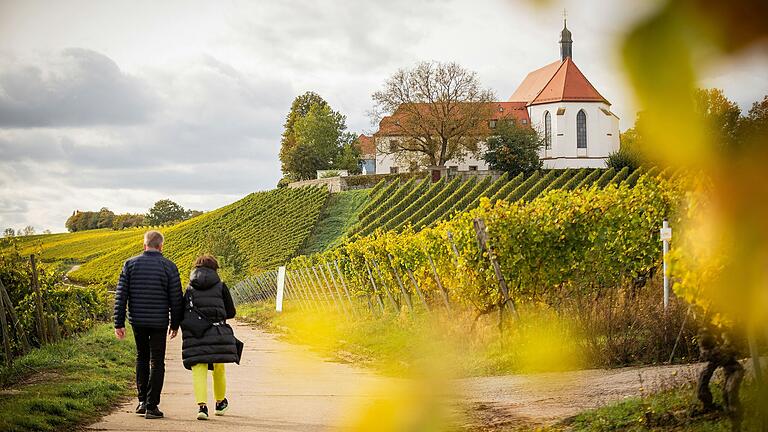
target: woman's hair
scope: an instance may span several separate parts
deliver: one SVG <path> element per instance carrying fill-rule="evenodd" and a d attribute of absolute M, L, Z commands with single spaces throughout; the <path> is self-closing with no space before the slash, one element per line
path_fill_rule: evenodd
<path fill-rule="evenodd" d="M 199 268 L 200 267 L 204 267 L 215 270 L 219 269 L 219 264 L 215 257 L 209 254 L 205 254 L 198 257 L 195 261 L 194 266 Z"/>

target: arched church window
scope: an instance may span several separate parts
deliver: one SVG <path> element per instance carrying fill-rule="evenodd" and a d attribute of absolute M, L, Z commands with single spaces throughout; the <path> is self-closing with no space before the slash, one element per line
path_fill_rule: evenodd
<path fill-rule="evenodd" d="M 587 136 L 586 115 L 584 111 L 580 110 L 577 114 L 576 120 L 577 132 L 577 148 L 587 148 Z"/>
<path fill-rule="evenodd" d="M 546 111 L 544 115 L 545 140 L 545 149 L 552 149 L 552 139 L 551 118 L 550 111 Z"/>

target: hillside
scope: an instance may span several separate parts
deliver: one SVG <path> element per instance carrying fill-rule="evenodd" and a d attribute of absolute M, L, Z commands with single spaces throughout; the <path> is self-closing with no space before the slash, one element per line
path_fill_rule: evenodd
<path fill-rule="evenodd" d="M 184 279 L 187 275 L 194 257 L 214 242 L 228 244 L 243 261 L 247 273 L 276 267 L 299 255 L 309 255 L 327 250 L 353 237 L 369 235 L 377 230 L 400 231 L 409 226 L 418 231 L 478 206 L 481 198 L 487 197 L 492 200 L 531 201 L 545 191 L 556 189 L 570 190 L 595 184 L 600 187 L 625 182 L 632 185 L 643 172 L 642 168 L 630 174 L 626 169 L 617 172 L 612 169 L 572 169 L 568 170 L 544 170 L 525 175 L 478 178 L 443 180 L 433 183 L 426 179 L 381 181 L 374 188 L 330 194 L 322 188 L 282 189 L 253 193 L 234 203 L 173 226 L 161 227 L 167 239 L 166 255 L 179 265 Z M 44 262 L 84 263 L 69 276 L 82 283 L 115 283 L 120 266 L 124 260 L 140 252 L 144 227 L 117 231 L 107 229 L 17 238 L 16 246 L 23 255 L 37 253 Z M 658 174 L 658 169 L 652 168 L 646 174 Z"/>
<path fill-rule="evenodd" d="M 368 203 L 360 212 L 358 216 L 359 221 L 347 232 L 348 237 L 369 235 L 378 229 L 385 231 L 401 231 L 409 225 L 417 231 L 449 218 L 458 213 L 470 210 L 478 206 L 481 198 L 488 197 L 493 202 L 500 200 L 513 201 L 530 201 L 544 192 L 557 189 L 569 190 L 594 185 L 604 187 L 609 184 L 619 184 L 623 182 L 633 185 L 643 172 L 642 168 L 631 173 L 625 168 L 617 172 L 612 169 L 585 169 L 541 170 L 528 175 L 520 174 L 511 179 L 506 173 L 495 180 L 488 176 L 481 180 L 470 178 L 466 180 L 456 178 L 450 181 L 443 179 L 432 184 L 429 179 L 411 179 L 402 183 L 395 181 L 386 184 L 378 183 L 376 190 L 372 190 Z M 652 175 L 658 171 L 653 167 L 648 173 Z"/>
<path fill-rule="evenodd" d="M 178 265 L 183 279 L 187 278 L 194 258 L 206 248 L 224 244 L 244 261 L 246 271 L 250 272 L 274 267 L 285 262 L 295 255 L 310 235 L 329 196 L 327 190 L 316 188 L 282 189 L 253 193 L 236 202 L 181 223 L 161 229 L 166 238 L 165 254 Z M 70 274 L 70 279 L 84 283 L 115 283 L 122 264 L 126 259 L 141 252 L 142 246 L 142 236 L 146 228 L 120 230 L 99 230 L 19 238 L 16 246 L 22 254 L 39 253 L 42 261 L 49 262 L 60 261 L 85 264 Z"/>

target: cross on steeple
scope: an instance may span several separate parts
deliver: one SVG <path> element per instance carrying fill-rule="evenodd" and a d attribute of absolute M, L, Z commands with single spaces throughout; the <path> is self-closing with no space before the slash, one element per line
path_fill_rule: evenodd
<path fill-rule="evenodd" d="M 571 32 L 567 28 L 567 13 L 566 9 L 563 9 L 563 14 L 564 26 L 561 32 L 560 44 L 561 52 L 561 60 L 564 61 L 569 57 L 572 57 L 572 43 Z"/>

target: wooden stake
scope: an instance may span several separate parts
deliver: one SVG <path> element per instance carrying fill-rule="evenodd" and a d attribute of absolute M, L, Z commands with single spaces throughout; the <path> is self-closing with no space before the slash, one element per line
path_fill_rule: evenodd
<path fill-rule="evenodd" d="M 43 300 L 37 271 L 35 255 L 30 255 L 30 262 L 32 273 L 32 286 L 35 293 L 36 313 L 36 319 L 38 328 L 40 343 L 47 343 L 51 340 L 48 336 L 47 327 L 44 316 Z"/>
<path fill-rule="evenodd" d="M 489 259 L 493 267 L 502 295 L 504 305 L 508 305 L 513 314 L 517 317 L 517 312 L 513 301 L 510 299 L 507 285 L 502 273 L 494 251 L 489 243 L 489 238 L 484 220 L 480 218 L 473 219 L 473 225 L 476 232 L 478 243 L 482 252 L 487 251 Z"/>
<path fill-rule="evenodd" d="M 2 281 L 0 281 L 0 294 L 6 306 L 13 324 L 13 326 L 22 345 L 22 352 L 25 353 L 29 352 L 31 348 L 29 343 L 28 336 L 24 330 L 16 314 L 8 293 Z"/>
<path fill-rule="evenodd" d="M 380 294 L 379 295 L 378 290 L 375 282 L 369 265 L 366 258 L 366 260 L 365 260 L 367 272 L 369 276 L 369 279 L 373 288 L 374 292 L 374 294 L 380 307 L 382 313 L 386 312 L 385 311 L 385 307 Z"/>
<path fill-rule="evenodd" d="M 451 310 L 450 303 L 448 293 L 444 287 L 442 283 L 440 278 L 433 260 L 431 256 L 427 252 L 427 256 L 436 282 L 443 296 L 443 300 L 445 305 L 447 309 Z"/>
<path fill-rule="evenodd" d="M 426 300 L 426 299 L 421 290 L 414 276 L 412 271 L 410 269 L 406 269 L 411 282 L 416 292 L 427 311 L 431 310 L 430 309 L 429 305 Z"/>
<path fill-rule="evenodd" d="M 11 331 L 10 327 L 7 322 L 6 317 L 6 306 L 4 301 L 2 297 L 0 297 L 0 332 L 2 332 L 2 338 L 4 350 L 5 364 L 9 367 L 12 365 L 13 359 L 12 351 L 10 341 L 11 343 Z"/>
<path fill-rule="evenodd" d="M 388 258 L 390 269 L 396 280 L 400 288 L 402 294 L 408 306 L 410 311 L 413 312 L 414 308 L 409 294 L 405 288 L 399 275 L 396 269 L 391 255 L 388 253 Z"/>

